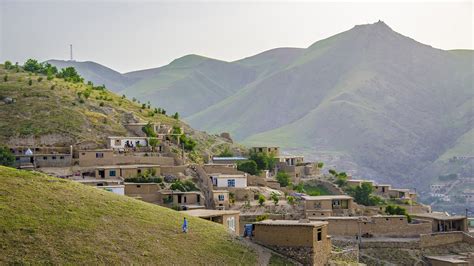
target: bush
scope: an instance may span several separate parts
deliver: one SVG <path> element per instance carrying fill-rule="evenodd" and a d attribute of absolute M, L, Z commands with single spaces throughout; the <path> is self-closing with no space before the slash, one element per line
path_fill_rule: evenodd
<path fill-rule="evenodd" d="M 164 180 L 160 177 L 133 177 L 131 178 L 127 178 L 126 177 L 125 182 L 136 183 L 162 183 L 163 181 Z"/>
<path fill-rule="evenodd" d="M 30 79 L 29 78 L 28 85 L 31 86 L 32 86 L 33 81 Z"/>
<path fill-rule="evenodd" d="M 263 214 L 256 217 L 256 222 L 259 222 L 265 220 L 269 218 L 269 215 L 267 214 Z"/>
<path fill-rule="evenodd" d="M 274 202 L 275 206 L 278 205 L 279 199 L 279 197 L 277 193 L 273 192 L 272 192 L 270 196 L 271 200 Z"/>
<path fill-rule="evenodd" d="M 37 81 L 40 82 L 43 80 L 43 77 L 38 77 Z"/>
<path fill-rule="evenodd" d="M 84 80 L 77 72 L 75 68 L 73 67 L 68 67 L 66 68 L 61 70 L 57 75 L 58 78 L 62 78 L 66 81 L 69 81 L 75 83 L 82 83 Z"/>
<path fill-rule="evenodd" d="M 227 145 L 222 152 L 217 156 L 220 157 L 233 157 L 234 155 L 233 153 Z"/>
<path fill-rule="evenodd" d="M 0 145 L 0 165 L 12 167 L 15 161 L 15 157 L 7 147 L 1 147 Z"/>
<path fill-rule="evenodd" d="M 285 187 L 289 185 L 290 183 L 290 178 L 289 174 L 283 171 L 279 171 L 276 176 L 276 180 L 277 180 L 281 187 Z"/>
<path fill-rule="evenodd" d="M 258 170 L 273 170 L 275 167 L 277 161 L 272 154 L 251 152 L 250 155 L 249 159 L 256 162 Z"/>
<path fill-rule="evenodd" d="M 412 219 L 410 215 L 408 214 L 406 209 L 399 206 L 391 205 L 389 205 L 385 207 L 385 212 L 390 215 L 404 215 L 407 217 L 407 221 L 410 222 L 412 221 Z"/>
<path fill-rule="evenodd" d="M 323 169 L 324 163 L 322 162 L 318 162 L 317 165 L 317 167 L 321 169 L 322 167 Z"/>
<path fill-rule="evenodd" d="M 11 62 L 7 60 L 8 61 L 5 61 L 4 66 L 5 70 L 6 68 L 7 70 L 12 68 L 13 66 Z"/>
<path fill-rule="evenodd" d="M 4 82 L 7 82 L 8 80 L 8 76 L 6 73 L 3 79 L 4 79 Z"/>
<path fill-rule="evenodd" d="M 177 180 L 173 182 L 170 188 L 172 189 L 170 190 L 178 190 L 183 192 L 192 191 L 199 191 L 199 190 L 193 182 L 189 180 L 187 180 L 183 181 Z"/>
<path fill-rule="evenodd" d="M 295 204 L 295 197 L 293 196 L 288 196 L 287 199 L 288 204 L 293 205 Z"/>
<path fill-rule="evenodd" d="M 260 173 L 260 172 L 257 168 L 257 163 L 256 165 L 255 161 L 246 161 L 238 163 L 237 168 L 240 172 L 241 171 L 245 172 L 251 175 L 259 175 Z"/>
<path fill-rule="evenodd" d="M 264 195 L 260 194 L 258 196 L 258 202 L 260 206 L 263 206 L 264 205 L 266 200 Z"/>

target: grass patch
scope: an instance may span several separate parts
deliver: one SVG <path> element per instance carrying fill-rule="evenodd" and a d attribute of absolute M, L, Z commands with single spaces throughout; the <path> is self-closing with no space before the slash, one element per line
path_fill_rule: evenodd
<path fill-rule="evenodd" d="M 313 185 L 306 183 L 305 183 L 303 187 L 306 193 L 307 194 L 311 196 L 330 195 L 332 195 L 333 194 L 324 187 L 319 185 Z"/>
<path fill-rule="evenodd" d="M 256 264 L 256 254 L 226 232 L 222 225 L 193 217 L 188 217 L 190 230 L 188 234 L 181 233 L 180 227 L 184 214 L 165 208 L 76 183 L 34 172 L 21 171 L 0 166 L 0 264 L 93 264 L 144 264 L 185 265 L 206 264 L 217 265 Z"/>

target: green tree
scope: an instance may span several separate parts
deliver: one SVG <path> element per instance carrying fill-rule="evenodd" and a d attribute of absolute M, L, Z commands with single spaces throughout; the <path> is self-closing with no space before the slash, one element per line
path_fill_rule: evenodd
<path fill-rule="evenodd" d="M 14 155 L 11 152 L 7 147 L 1 146 L 0 147 L 0 165 L 12 167 L 14 165 L 15 159 Z"/>
<path fill-rule="evenodd" d="M 258 202 L 260 206 L 263 206 L 264 205 L 266 200 L 264 195 L 260 194 L 259 194 L 258 198 Z"/>
<path fill-rule="evenodd" d="M 259 175 L 260 173 L 260 172 L 257 167 L 257 165 L 254 161 L 248 160 L 250 161 L 245 161 L 238 164 L 237 168 L 240 172 L 241 171 L 245 172 L 251 175 Z"/>
<path fill-rule="evenodd" d="M 373 194 L 374 189 L 371 183 L 367 182 L 363 182 L 361 185 L 354 188 L 352 193 L 355 201 L 360 204 L 367 206 L 370 206 L 375 205 L 372 198 L 371 197 L 372 192 Z"/>
<path fill-rule="evenodd" d="M 12 64 L 11 62 L 7 60 L 6 62 L 5 60 L 4 67 L 4 68 L 8 70 L 9 69 L 11 69 L 13 65 Z"/>
<path fill-rule="evenodd" d="M 69 81 L 75 83 L 82 83 L 84 80 L 78 73 L 74 67 L 69 67 L 61 69 L 61 70 L 57 75 L 58 78 L 62 78 L 66 81 Z"/>
<path fill-rule="evenodd" d="M 279 197 L 277 193 L 273 192 L 270 194 L 271 201 L 272 200 L 274 202 L 275 206 L 277 206 L 279 201 Z"/>
<path fill-rule="evenodd" d="M 323 169 L 324 163 L 322 162 L 318 162 L 317 165 L 317 167 L 321 169 L 322 167 Z"/>
<path fill-rule="evenodd" d="M 385 213 L 389 214 L 390 215 L 405 215 L 407 218 L 408 222 L 411 222 L 412 218 L 411 217 L 408 213 L 406 209 L 402 207 L 394 205 L 387 205 L 385 209 Z"/>
<path fill-rule="evenodd" d="M 290 175 L 287 173 L 283 171 L 279 171 L 276 176 L 276 180 L 277 180 L 281 187 L 285 187 L 289 185 L 290 183 Z"/>
<path fill-rule="evenodd" d="M 180 113 L 176 112 L 175 113 L 172 117 L 177 120 L 179 120 L 179 114 Z"/>
<path fill-rule="evenodd" d="M 28 59 L 24 64 L 23 66 L 24 70 L 35 73 L 39 72 L 43 67 L 42 66 L 37 60 L 33 59 Z"/>
<path fill-rule="evenodd" d="M 9 75 L 5 74 L 3 80 L 4 78 L 4 82 L 7 82 L 8 80 L 8 76 Z"/>

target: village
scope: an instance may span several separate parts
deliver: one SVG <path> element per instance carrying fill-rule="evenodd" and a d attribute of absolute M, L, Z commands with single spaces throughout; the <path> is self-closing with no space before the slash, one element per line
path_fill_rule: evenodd
<path fill-rule="evenodd" d="M 107 147 L 97 149 L 88 143 L 65 147 L 9 147 L 15 157 L 15 166 L 20 169 L 39 171 L 132 198 L 166 207 L 223 225 L 231 233 L 266 248 L 298 263 L 306 265 L 324 265 L 335 258 L 352 262 L 358 262 L 363 250 L 390 247 L 411 247 L 426 249 L 452 244 L 474 246 L 474 237 L 469 234 L 469 227 L 472 223 L 467 216 L 451 216 L 445 213 L 432 212 L 430 207 L 417 202 L 416 192 L 403 188 L 395 188 L 388 184 L 379 184 L 370 180 L 356 179 L 349 175 L 330 169 L 328 174 L 322 173 L 323 162 L 306 162 L 303 156 L 296 156 L 282 152 L 279 147 L 252 147 L 248 153 L 237 156 L 210 156 L 205 164 L 187 163 L 184 149 L 180 150 L 180 135 L 185 133 L 183 128 L 177 130 L 167 125 L 144 122 L 136 119 L 124 125 L 129 132 L 129 136 L 111 136 L 107 138 Z M 456 254 L 427 254 L 422 258 L 432 265 L 466 265 L 474 263 L 474 253 L 462 253 Z M 254 169 L 261 162 L 266 162 L 266 169 Z"/>

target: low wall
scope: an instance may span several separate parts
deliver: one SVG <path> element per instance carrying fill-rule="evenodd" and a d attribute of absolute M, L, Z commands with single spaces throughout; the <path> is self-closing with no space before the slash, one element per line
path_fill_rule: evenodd
<path fill-rule="evenodd" d="M 184 176 L 187 168 L 187 166 L 160 166 L 162 175 L 169 175 L 178 176 L 181 172 Z"/>
<path fill-rule="evenodd" d="M 441 233 L 424 234 L 420 236 L 420 247 L 425 248 L 429 247 L 433 247 L 464 242 L 469 243 L 474 245 L 474 238 L 471 236 L 463 232 L 439 232 Z"/>
<path fill-rule="evenodd" d="M 369 241 L 365 241 L 363 239 L 360 245 L 360 249 L 375 248 L 393 248 L 414 249 L 418 249 L 420 246 L 420 241 L 416 240 L 412 241 L 392 241 L 388 240 L 382 241 L 375 241 L 373 240 Z"/>

